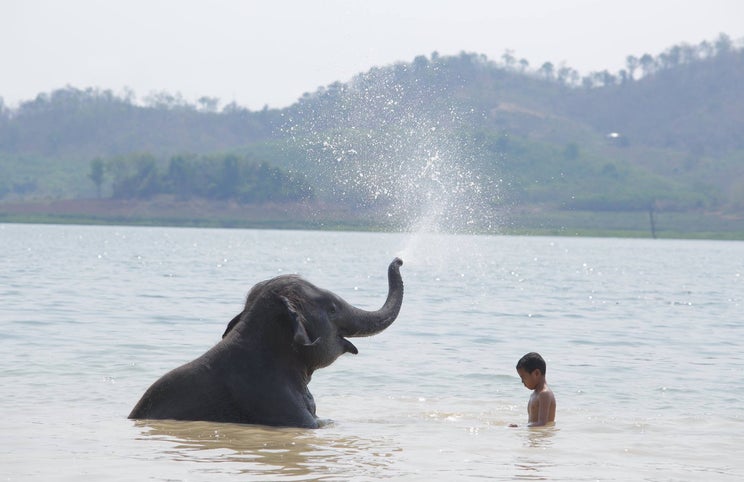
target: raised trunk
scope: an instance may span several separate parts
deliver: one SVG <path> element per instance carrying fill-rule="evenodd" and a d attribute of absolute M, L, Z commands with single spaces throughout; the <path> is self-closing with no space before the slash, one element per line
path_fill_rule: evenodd
<path fill-rule="evenodd" d="M 350 316 L 343 326 L 339 326 L 339 334 L 344 337 L 361 337 L 374 335 L 386 329 L 396 318 L 401 308 L 403 297 L 403 283 L 399 269 L 403 262 L 400 258 L 395 258 L 388 267 L 388 276 L 389 290 L 385 304 L 378 311 L 369 311 L 363 310 L 353 307 L 350 308 Z"/>

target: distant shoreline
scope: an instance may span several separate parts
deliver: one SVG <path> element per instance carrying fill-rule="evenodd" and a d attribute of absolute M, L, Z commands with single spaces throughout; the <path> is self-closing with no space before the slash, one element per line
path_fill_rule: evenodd
<path fill-rule="evenodd" d="M 226 201 L 175 201 L 171 199 L 140 200 L 86 199 L 70 199 L 21 202 L 0 202 L 0 223 L 159 226 L 215 228 L 328 230 L 347 231 L 406 231 L 403 223 L 382 223 L 374 213 L 354 211 L 349 208 L 322 203 L 242 204 Z M 501 226 L 490 229 L 474 230 L 471 234 L 648 238 L 652 236 L 647 212 L 598 212 L 561 210 L 532 206 L 511 209 Z M 656 237 L 661 238 L 729 240 L 744 240 L 744 219 L 723 214 L 702 212 L 656 212 Z"/>
<path fill-rule="evenodd" d="M 17 223 L 115 225 L 156 226 L 171 226 L 217 228 L 315 229 L 338 229 L 379 230 L 383 229 L 359 218 L 358 214 L 345 209 L 320 203 L 290 203 L 242 204 L 230 201 L 213 201 L 201 200 L 179 201 L 168 199 L 142 200 L 90 199 L 70 199 L 21 202 L 0 202 L 0 222 Z"/>

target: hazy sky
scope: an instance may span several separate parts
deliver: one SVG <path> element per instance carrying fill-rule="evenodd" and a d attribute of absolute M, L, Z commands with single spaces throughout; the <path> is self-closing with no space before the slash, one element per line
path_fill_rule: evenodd
<path fill-rule="evenodd" d="M 218 97 L 223 105 L 232 101 L 252 109 L 288 106 L 304 94 L 336 81 L 346 82 L 357 73 L 438 51 L 442 56 L 474 51 L 497 61 L 507 48 L 536 67 L 549 60 L 558 66 L 562 61 L 583 73 L 607 69 L 614 72 L 624 67 L 627 55 L 657 54 L 676 44 L 715 40 L 722 31 L 735 40 L 744 38 L 744 0 L 508 0 L 367 0 L 351 1 L 273 0 L 259 1 L 215 0 L 1 0 L 0 5 L 0 95 L 9 106 L 68 85 L 79 88 L 96 87 L 122 93 L 127 86 L 141 99 L 154 92 L 180 93 L 190 103 L 202 96 Z"/>

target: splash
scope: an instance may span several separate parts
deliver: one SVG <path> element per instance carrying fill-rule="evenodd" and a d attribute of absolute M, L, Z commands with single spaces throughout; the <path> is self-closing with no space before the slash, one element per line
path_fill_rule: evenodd
<path fill-rule="evenodd" d="M 378 69 L 357 77 L 347 84 L 337 84 L 300 101 L 286 130 L 307 154 L 310 165 L 310 180 L 321 198 L 329 201 L 351 204 L 387 227 L 417 233 L 495 233 L 500 225 L 494 209 L 500 202 L 498 184 L 477 174 L 478 147 L 466 134 L 477 114 L 450 101 L 452 96 L 451 87 L 420 81 L 422 72 L 411 72 L 412 67 L 400 65 L 388 70 Z"/>

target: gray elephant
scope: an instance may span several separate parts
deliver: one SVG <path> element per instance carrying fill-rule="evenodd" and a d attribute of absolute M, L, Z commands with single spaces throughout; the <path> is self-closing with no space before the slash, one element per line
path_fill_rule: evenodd
<path fill-rule="evenodd" d="M 220 341 L 200 357 L 165 374 L 146 391 L 129 415 L 129 419 L 162 419 L 191 420 L 315 428 L 319 426 L 314 399 L 307 387 L 315 370 L 329 365 L 346 351 L 355 354 L 359 351 L 346 337 L 360 337 L 374 335 L 387 328 L 397 317 L 402 304 L 403 284 L 399 269 L 403 262 L 397 257 L 388 267 L 388 294 L 384 305 L 378 311 L 365 311 L 351 305 L 330 291 L 324 290 L 295 275 L 284 275 L 258 283 L 249 292 L 243 311 L 230 321 Z"/>

